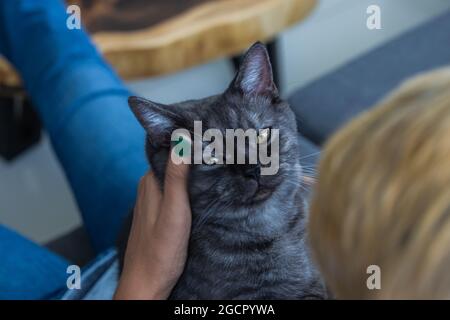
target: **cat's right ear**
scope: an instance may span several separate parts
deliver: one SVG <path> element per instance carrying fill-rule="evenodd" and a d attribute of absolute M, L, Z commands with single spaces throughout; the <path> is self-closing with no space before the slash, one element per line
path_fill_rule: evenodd
<path fill-rule="evenodd" d="M 237 73 L 228 90 L 237 91 L 245 95 L 264 95 L 274 97 L 278 97 L 278 91 L 273 80 L 273 73 L 269 55 L 265 46 L 261 43 L 257 42 L 246 53 L 240 65 L 239 71 Z"/>
<path fill-rule="evenodd" d="M 140 123 L 144 128 L 148 134 L 148 138 L 153 145 L 169 145 L 170 141 L 171 135 L 176 126 L 177 116 L 170 106 L 165 105 L 153 102 L 144 98 L 132 96 L 127 100 L 132 111 Z"/>

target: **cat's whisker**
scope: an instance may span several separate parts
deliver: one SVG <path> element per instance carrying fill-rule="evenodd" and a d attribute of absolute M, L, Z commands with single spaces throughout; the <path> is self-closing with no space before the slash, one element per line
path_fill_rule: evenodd
<path fill-rule="evenodd" d="M 317 170 L 315 166 L 302 166 L 303 169 L 308 169 Z"/>
<path fill-rule="evenodd" d="M 302 168 L 311 168 L 315 169 L 318 167 L 315 165 L 302 165 L 301 164 Z"/>
<path fill-rule="evenodd" d="M 312 174 L 316 175 L 317 173 L 317 171 L 311 168 L 303 168 L 302 171 L 304 173 Z"/>
<path fill-rule="evenodd" d="M 304 186 L 304 183 L 301 181 L 297 181 L 299 182 L 284 182 L 285 184 L 296 187 L 300 187 Z"/>
<path fill-rule="evenodd" d="M 300 157 L 299 160 L 300 160 L 310 157 L 315 156 L 321 153 L 321 151 L 316 151 L 318 152 L 315 152 L 311 154 L 309 154 L 305 156 Z"/>
<path fill-rule="evenodd" d="M 303 172 L 302 177 L 308 177 L 315 178 L 318 176 L 313 172 Z"/>

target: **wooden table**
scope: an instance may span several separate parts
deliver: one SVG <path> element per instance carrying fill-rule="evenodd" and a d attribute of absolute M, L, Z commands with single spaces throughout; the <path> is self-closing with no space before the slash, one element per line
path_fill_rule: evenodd
<path fill-rule="evenodd" d="M 267 42 L 275 38 L 281 31 L 305 18 L 315 6 L 317 0 L 151 0 L 70 0 L 69 2 L 80 5 L 82 22 L 106 58 L 124 79 L 134 79 L 171 73 L 218 58 L 237 55 L 257 41 Z M 20 84 L 19 78 L 8 64 L 2 59 L 0 63 L 0 84 L 15 86 Z"/>
<path fill-rule="evenodd" d="M 82 23 L 101 52 L 122 78 L 128 80 L 167 74 L 175 72 L 222 57 L 236 57 L 256 41 L 266 42 L 274 65 L 275 79 L 277 74 L 276 62 L 274 56 L 276 51 L 274 39 L 282 31 L 306 17 L 315 6 L 317 0 L 144 0 L 67 0 L 68 4 L 80 5 Z M 11 89 L 20 92 L 21 80 L 12 67 L 0 56 L 0 96 Z M 2 140 L 0 135 L 0 153 Z M 232 60 L 237 64 L 237 59 Z"/>

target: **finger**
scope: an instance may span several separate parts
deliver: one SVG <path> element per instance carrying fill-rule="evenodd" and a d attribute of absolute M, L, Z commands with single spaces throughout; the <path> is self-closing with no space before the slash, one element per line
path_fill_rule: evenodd
<path fill-rule="evenodd" d="M 166 174 L 164 184 L 164 190 L 162 202 L 162 206 L 165 217 L 161 217 L 173 225 L 180 225 L 179 229 L 183 227 L 189 226 L 191 218 L 190 206 L 187 188 L 187 184 L 189 169 L 189 164 L 182 163 L 178 164 L 173 161 L 172 157 L 170 155 L 166 169 Z"/>
<path fill-rule="evenodd" d="M 144 184 L 146 185 L 146 189 L 149 195 L 153 198 L 160 198 L 162 197 L 162 193 L 158 182 L 153 172 L 151 170 L 146 173 L 142 179 L 144 180 Z"/>
<path fill-rule="evenodd" d="M 166 175 L 164 185 L 163 202 L 170 207 L 185 207 L 186 203 L 188 203 L 187 181 L 189 169 L 189 165 L 185 164 L 174 164 L 169 158 L 168 164 L 166 170 Z"/>
<path fill-rule="evenodd" d="M 138 192 L 134 213 L 138 215 L 154 215 L 153 211 L 158 209 L 160 205 L 162 197 L 162 193 L 153 172 L 149 171 L 141 178 L 139 183 Z M 154 208 L 154 210 L 151 209 Z"/>
<path fill-rule="evenodd" d="M 171 149 L 167 164 L 164 185 L 164 197 L 171 197 L 179 195 L 181 193 L 187 193 L 187 184 L 189 169 L 189 164 L 184 163 L 191 158 L 189 153 L 185 152 L 184 158 L 179 156 L 174 149 Z M 183 137 L 185 145 L 192 143 L 188 137 Z"/>

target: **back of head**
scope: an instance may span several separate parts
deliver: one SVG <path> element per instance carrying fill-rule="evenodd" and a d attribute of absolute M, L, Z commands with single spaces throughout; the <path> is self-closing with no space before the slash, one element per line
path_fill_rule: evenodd
<path fill-rule="evenodd" d="M 318 182 L 311 208 L 310 225 L 310 238 L 314 255 L 328 285 L 337 298 L 347 299 L 384 298 L 402 298 L 437 299 L 450 298 L 450 194 L 450 68 L 445 68 L 416 77 L 403 85 L 375 108 L 359 117 L 337 133 L 326 146 L 320 166 Z M 368 275 L 367 268 L 371 265 L 379 266 L 381 271 L 381 290 L 369 290 L 367 284 Z"/>

